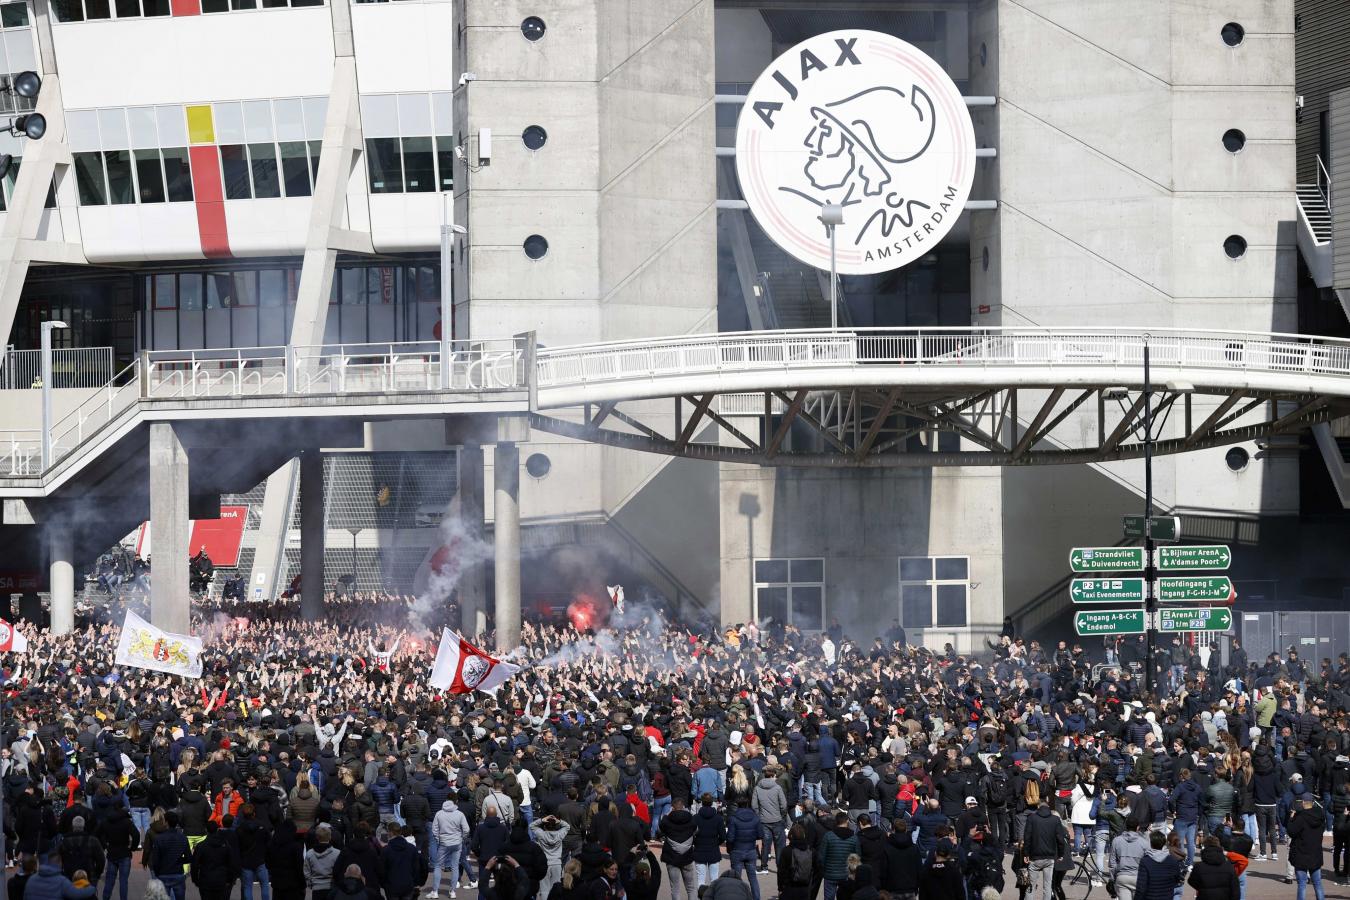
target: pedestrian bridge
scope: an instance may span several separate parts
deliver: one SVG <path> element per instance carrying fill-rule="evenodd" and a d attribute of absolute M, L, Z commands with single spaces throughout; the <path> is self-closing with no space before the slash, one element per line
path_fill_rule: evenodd
<path fill-rule="evenodd" d="M 101 387 L 83 391 L 74 407 L 53 422 L 49 459 L 43 464 L 41 422 L 24 421 L 0 432 L 0 496 L 49 496 L 102 456 L 114 453 L 145 424 L 156 421 L 273 424 L 276 437 L 303 435 L 306 423 L 479 415 L 528 415 L 531 427 L 576 439 L 662 454 L 765 465 L 864 466 L 1012 465 L 1110 461 L 1142 456 L 1144 347 L 1149 349 L 1155 453 L 1171 453 L 1284 435 L 1350 413 L 1350 341 L 1264 333 L 1154 329 L 943 328 L 939 329 L 862 329 L 728 333 L 559 347 L 539 347 L 531 337 L 453 344 L 443 360 L 439 342 L 147 352 Z"/>

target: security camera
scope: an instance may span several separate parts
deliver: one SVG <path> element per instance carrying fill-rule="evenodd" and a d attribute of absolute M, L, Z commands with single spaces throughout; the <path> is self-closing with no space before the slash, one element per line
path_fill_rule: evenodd
<path fill-rule="evenodd" d="M 475 73 L 470 72 L 466 72 L 462 73 L 458 81 L 459 86 L 463 86 L 472 81 L 476 81 L 477 77 Z"/>
<path fill-rule="evenodd" d="M 1122 400 L 1128 398 L 1129 393 L 1128 388 L 1121 386 L 1114 386 L 1103 389 L 1102 393 L 1105 398 L 1111 400 Z"/>
<path fill-rule="evenodd" d="M 465 157 L 465 151 L 463 145 L 458 145 L 454 147 L 455 158 L 462 161 Z"/>

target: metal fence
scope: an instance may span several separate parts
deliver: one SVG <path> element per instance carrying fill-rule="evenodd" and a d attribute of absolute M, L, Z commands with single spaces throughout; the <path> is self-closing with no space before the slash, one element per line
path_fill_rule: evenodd
<path fill-rule="evenodd" d="M 52 386 L 56 388 L 96 388 L 106 386 L 113 376 L 113 351 L 111 347 L 92 347 L 86 348 L 54 349 L 52 353 Z M 0 367 L 0 390 L 41 388 L 41 350 L 8 350 L 3 351 L 3 363 Z"/>

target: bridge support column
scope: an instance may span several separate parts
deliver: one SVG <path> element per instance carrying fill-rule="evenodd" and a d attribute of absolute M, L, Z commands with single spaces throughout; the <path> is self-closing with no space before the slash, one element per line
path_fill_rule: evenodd
<path fill-rule="evenodd" d="M 324 559 L 326 536 L 326 511 L 322 455 L 317 448 L 304 451 L 299 457 L 300 475 L 301 580 L 301 614 L 304 621 L 318 621 L 323 615 L 325 589 Z"/>
<path fill-rule="evenodd" d="M 478 544 L 483 541 L 484 523 L 484 452 L 481 444 L 475 441 L 463 443 L 458 452 L 458 479 L 459 513 L 462 532 L 468 542 Z M 472 639 L 486 630 L 486 566 L 480 562 L 468 568 L 464 573 L 458 588 L 462 632 Z"/>
<path fill-rule="evenodd" d="M 150 519 L 153 539 L 151 589 L 151 621 L 156 627 L 172 633 L 188 634 L 190 625 L 189 574 L 189 458 L 173 423 L 155 422 L 150 425 L 149 445 Z M 53 608 L 53 627 L 56 622 Z"/>
<path fill-rule="evenodd" d="M 75 592 L 71 534 L 69 528 L 54 522 L 46 528 L 49 564 L 50 630 L 53 635 L 64 635 L 74 630 L 74 614 Z"/>
<path fill-rule="evenodd" d="M 529 438 L 528 420 L 518 417 L 503 417 L 498 420 L 498 433 L 494 456 L 494 518 L 496 650 L 507 653 L 520 645 L 521 627 L 519 473 L 520 464 L 518 442 Z"/>

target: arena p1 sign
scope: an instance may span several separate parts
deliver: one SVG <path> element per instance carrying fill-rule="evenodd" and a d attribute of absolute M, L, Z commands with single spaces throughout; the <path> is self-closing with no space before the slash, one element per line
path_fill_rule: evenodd
<path fill-rule="evenodd" d="M 935 61 L 904 40 L 869 30 L 840 30 L 810 38 L 779 56 L 754 84 L 739 117 L 736 144 L 737 173 L 744 197 L 761 228 L 784 250 L 805 263 L 828 271 L 830 264 L 829 234 L 819 219 L 822 205 L 836 202 L 844 207 L 844 224 L 837 227 L 837 270 L 842 274 L 872 274 L 902 267 L 929 252 L 953 226 L 968 199 L 975 168 L 975 141 L 969 112 L 955 84 Z"/>

